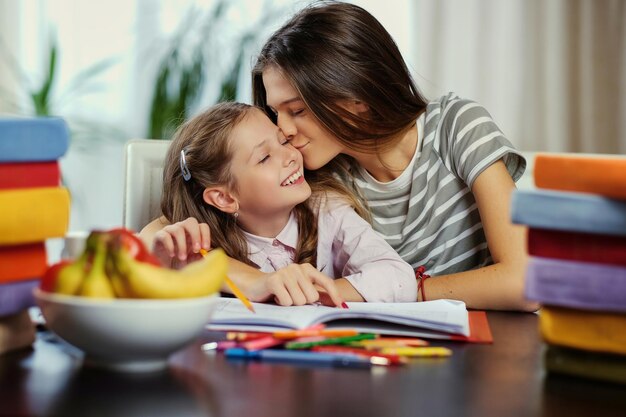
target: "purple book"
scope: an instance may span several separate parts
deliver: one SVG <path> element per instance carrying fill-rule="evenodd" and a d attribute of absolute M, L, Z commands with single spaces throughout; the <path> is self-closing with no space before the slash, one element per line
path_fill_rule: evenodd
<path fill-rule="evenodd" d="M 594 263 L 535 257 L 531 257 L 527 265 L 525 293 L 527 298 L 543 304 L 587 310 L 591 310 L 626 313 L 626 267 Z"/>
<path fill-rule="evenodd" d="M 40 281 L 38 278 L 33 280 L 12 282 L 10 283 L 0 284 L 0 317 L 14 314 L 20 311 L 35 305 L 35 302 L 33 294 L 33 289 L 39 285 Z"/>

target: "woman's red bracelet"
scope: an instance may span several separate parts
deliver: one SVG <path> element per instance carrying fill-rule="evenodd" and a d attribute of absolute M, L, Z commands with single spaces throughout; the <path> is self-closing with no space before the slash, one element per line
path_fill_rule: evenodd
<path fill-rule="evenodd" d="M 416 274 L 416 279 L 419 279 L 417 293 L 422 295 L 422 301 L 426 301 L 425 288 L 424 283 L 427 279 L 431 276 L 425 273 L 425 268 L 424 266 L 420 266 L 415 270 Z"/>

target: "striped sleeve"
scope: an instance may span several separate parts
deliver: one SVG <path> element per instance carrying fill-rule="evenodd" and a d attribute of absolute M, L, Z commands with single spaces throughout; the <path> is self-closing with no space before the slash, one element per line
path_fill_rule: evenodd
<path fill-rule="evenodd" d="M 487 168 L 497 161 L 503 159 L 509 173 L 514 181 L 520 178 L 525 169 L 526 163 L 524 159 L 504 135 L 485 108 L 479 104 L 470 100 L 458 99 L 449 102 L 448 107 L 443 114 L 440 129 L 440 149 L 441 155 L 448 169 L 460 178 L 471 188 L 477 177 Z"/>

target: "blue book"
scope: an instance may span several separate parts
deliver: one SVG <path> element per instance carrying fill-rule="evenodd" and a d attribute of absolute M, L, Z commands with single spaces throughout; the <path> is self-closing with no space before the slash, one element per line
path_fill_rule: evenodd
<path fill-rule="evenodd" d="M 0 284 L 0 317 L 11 315 L 19 312 L 35 305 L 35 301 L 33 293 L 34 288 L 38 286 L 40 282 L 39 278 L 34 280 L 20 281 Z"/>
<path fill-rule="evenodd" d="M 525 292 L 526 298 L 547 305 L 578 309 L 620 313 L 626 313 L 626 267 L 596 263 L 536 257 L 531 257 L 528 262 L 526 273 Z"/>
<path fill-rule="evenodd" d="M 613 199 L 591 194 L 543 190 L 515 190 L 512 196 L 511 217 L 513 223 L 526 225 L 532 228 L 626 236 L 626 200 Z"/>
<path fill-rule="evenodd" d="M 66 153 L 69 145 L 69 130 L 64 120 L 60 118 L 49 117 L 51 118 L 37 117 L 39 118 L 0 118 L 0 162 L 20 162 L 53 161 L 58 159 Z"/>

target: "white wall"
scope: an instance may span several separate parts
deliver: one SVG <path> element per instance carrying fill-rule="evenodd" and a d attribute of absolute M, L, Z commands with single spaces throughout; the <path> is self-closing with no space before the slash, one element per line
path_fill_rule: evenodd
<path fill-rule="evenodd" d="M 154 0 L 110 0 L 103 2 L 71 0 L 24 1 L 0 0 L 0 36 L 12 48 L 30 81 L 36 84 L 44 66 L 43 57 L 51 31 L 55 29 L 60 48 L 60 76 L 54 95 L 59 100 L 80 71 L 104 59 L 114 58 L 114 64 L 87 90 L 58 103 L 59 114 L 74 119 L 84 119 L 105 126 L 105 134 L 75 138 L 69 153 L 61 160 L 64 180 L 74 196 L 70 230 L 105 228 L 120 225 L 122 220 L 123 162 L 123 144 L 127 139 L 145 136 L 148 109 L 156 66 L 164 42 L 175 29 L 188 6 L 206 7 L 212 0 L 196 1 Z M 572 130 L 561 101 L 552 109 L 557 116 L 546 119 L 533 118 L 530 106 L 546 106 L 547 98 L 565 95 L 566 84 L 562 78 L 562 62 L 557 59 L 564 37 L 561 26 L 568 22 L 562 8 L 570 4 L 561 0 L 543 2 L 519 0 L 354 0 L 375 15 L 394 37 L 409 65 L 414 70 L 418 84 L 430 98 L 451 90 L 484 104 L 514 144 L 525 150 L 539 149 L 569 151 L 563 141 L 571 136 Z M 520 52 L 519 48 L 535 48 L 543 33 L 535 34 L 533 45 L 523 42 L 528 35 L 529 9 L 544 26 L 555 22 L 541 52 L 535 55 L 531 49 Z M 266 2 L 254 0 L 232 0 L 243 4 L 243 8 L 231 12 L 231 25 L 246 25 L 258 17 Z M 292 13 L 307 1 L 274 0 L 284 10 L 259 36 L 256 47 Z M 607 0 L 617 15 L 610 26 L 626 35 L 623 25 L 626 8 L 618 2 Z M 621 116 L 622 133 L 626 127 L 626 82 L 623 75 L 614 88 L 622 93 Z M 6 72 L 0 61 L 0 85 L 15 90 L 24 89 Z M 199 106 L 210 105 L 215 89 L 208 88 Z M 241 84 L 249 87 L 249 65 L 240 74 Z M 250 88 L 240 90 L 239 100 L 249 101 Z M 221 59 L 227 59 L 231 51 L 224 44 Z M 534 66 L 540 68 L 545 65 L 543 73 L 528 73 Z M 585 12 L 590 6 L 583 2 L 581 20 L 589 13 Z M 621 54 L 622 68 L 626 68 L 626 54 L 621 50 Z M 24 108 L 28 103 L 23 94 L 19 100 Z M 0 113 L 9 108 L 0 102 Z M 552 86 L 548 95 L 542 85 Z M 223 41 L 229 37 L 226 29 L 222 34 Z M 626 150 L 626 138 L 622 138 L 622 149 Z M 251 50 L 250 65 L 255 50 Z"/>

